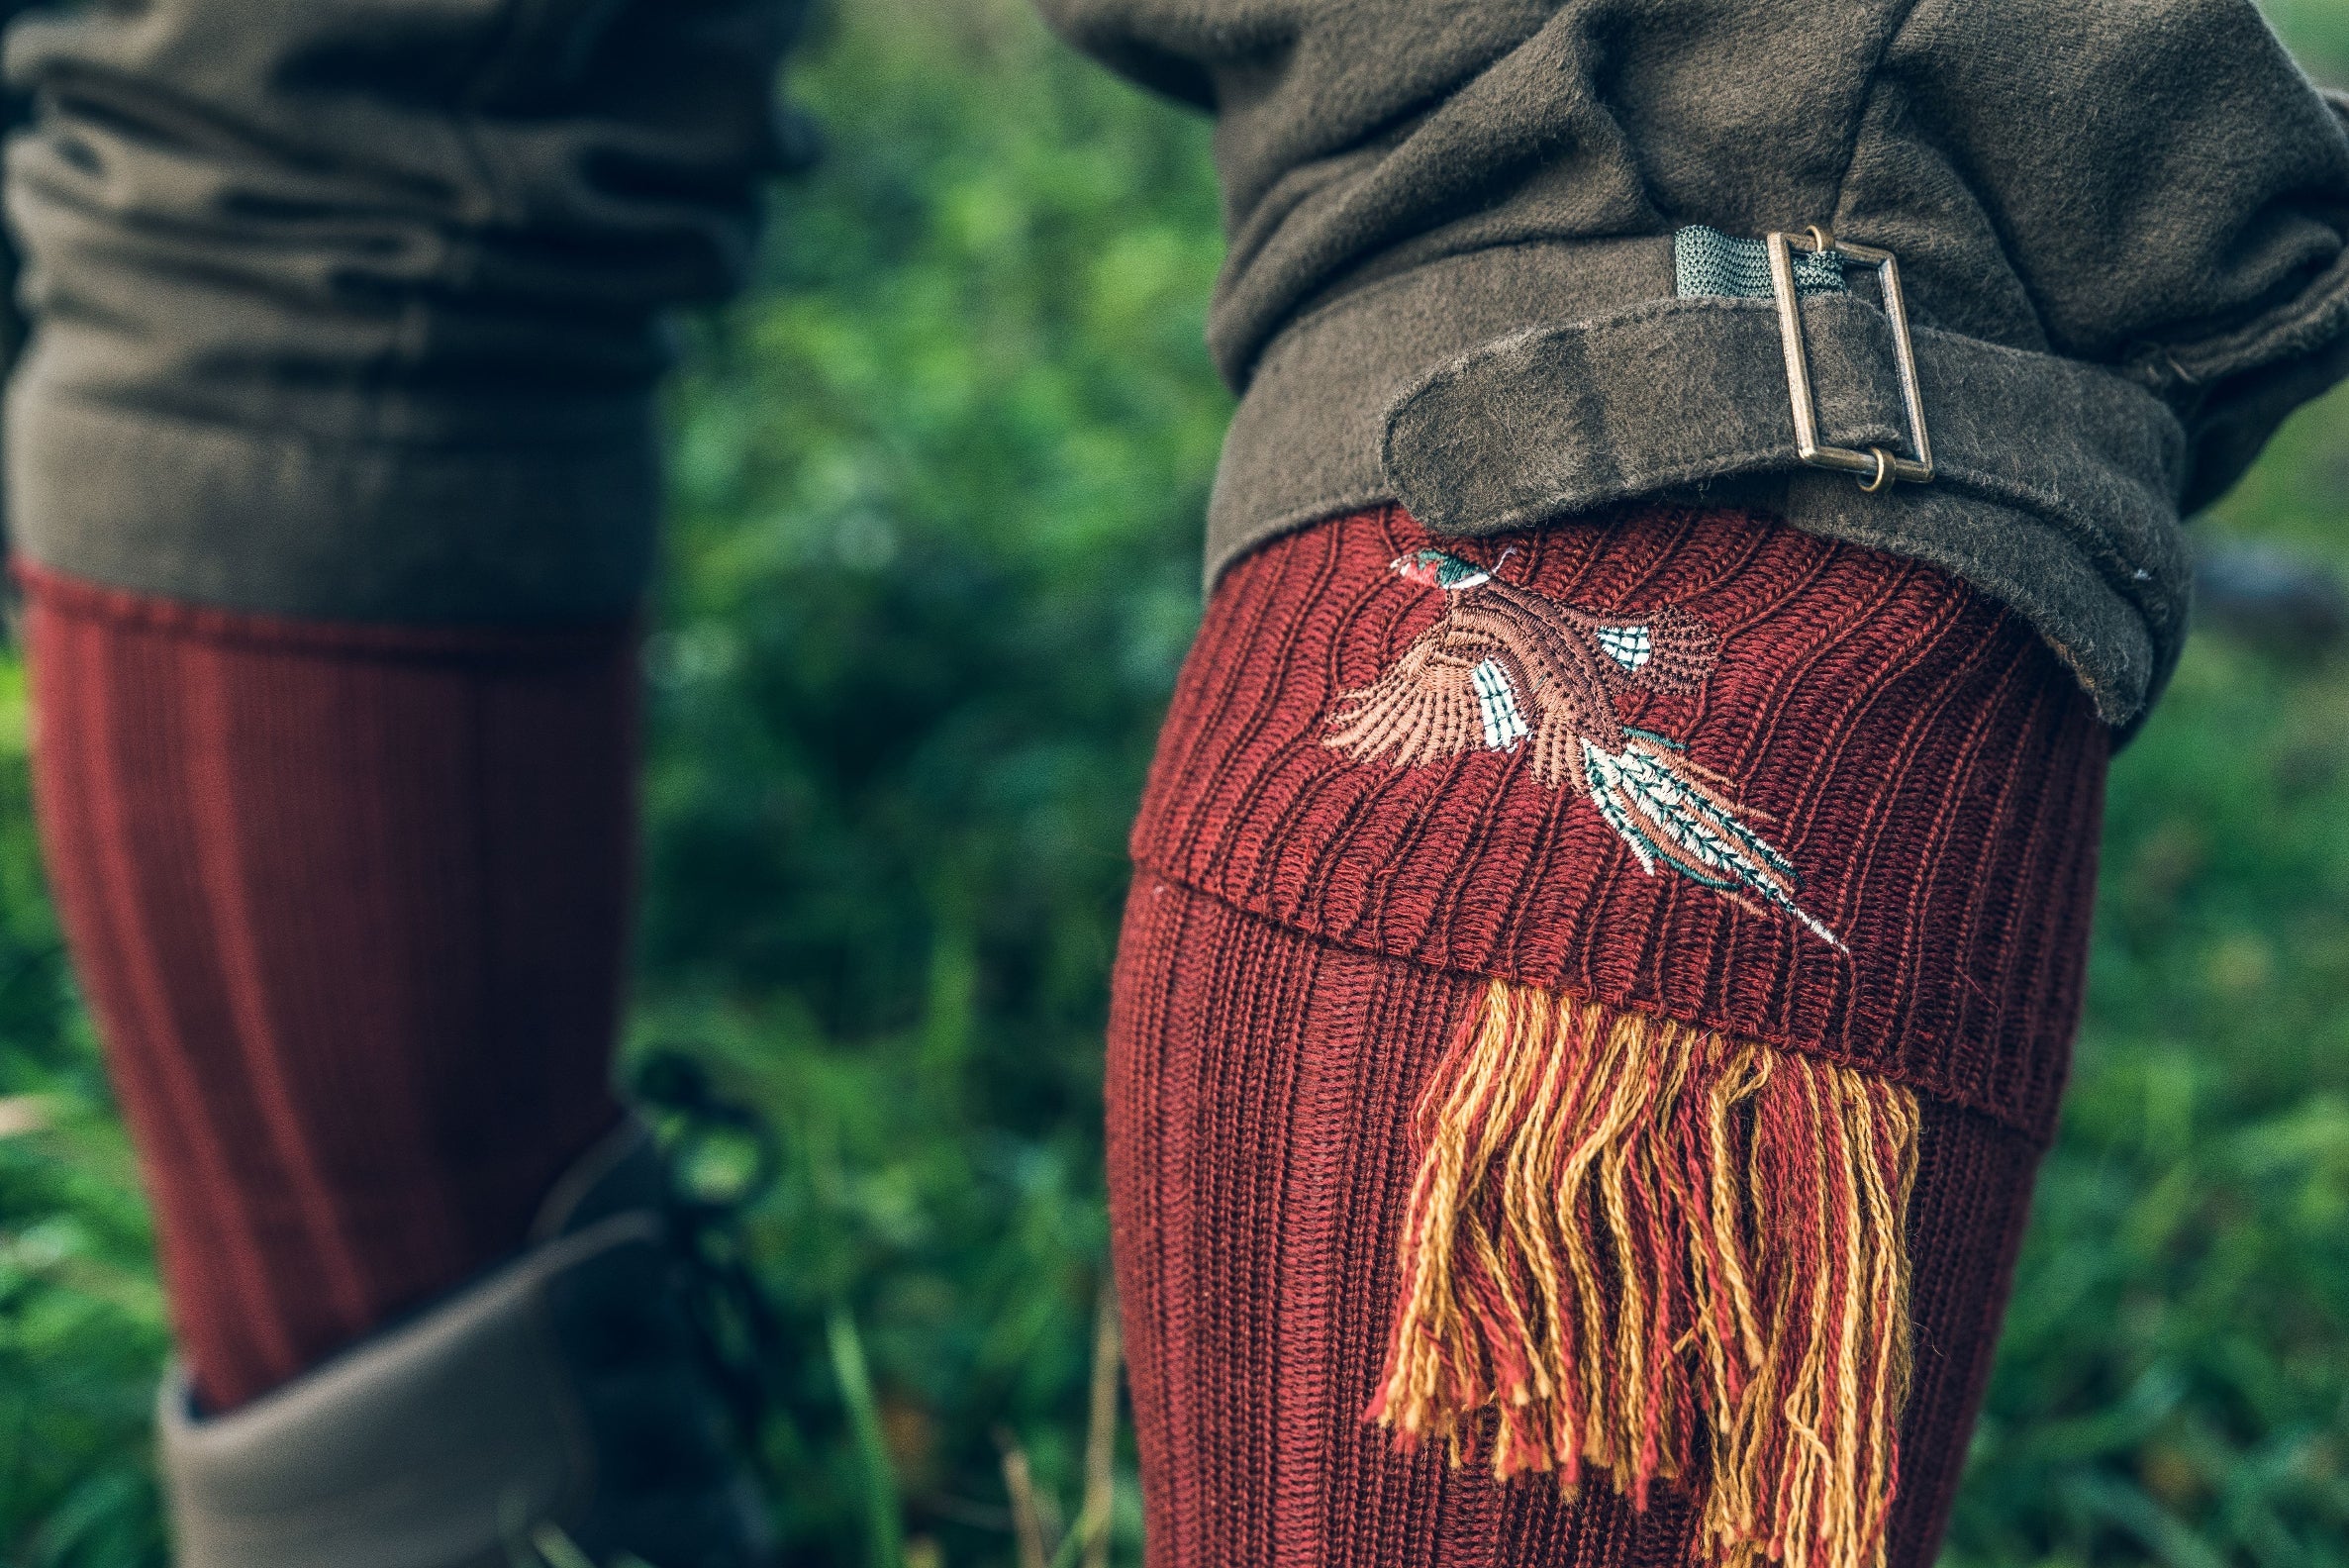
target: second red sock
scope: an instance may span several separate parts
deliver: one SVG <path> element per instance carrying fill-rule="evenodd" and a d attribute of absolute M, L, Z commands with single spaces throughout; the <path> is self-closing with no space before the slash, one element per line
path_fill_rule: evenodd
<path fill-rule="evenodd" d="M 234 615 L 139 598 L 29 570 L 27 631 L 37 718 L 36 780 L 51 885 L 153 1198 L 176 1330 L 204 1400 L 219 1409 L 246 1402 L 514 1250 L 549 1181 L 619 1115 L 607 1081 L 622 984 L 633 867 L 636 672 L 631 630 L 477 632 L 329 626 Z"/>

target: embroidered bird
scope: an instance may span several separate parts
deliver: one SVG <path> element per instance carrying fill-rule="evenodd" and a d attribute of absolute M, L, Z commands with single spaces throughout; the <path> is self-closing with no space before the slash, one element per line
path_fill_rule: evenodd
<path fill-rule="evenodd" d="M 1840 951 L 1845 944 L 1796 901 L 1802 880 L 1789 859 L 1744 823 L 1730 781 L 1689 759 L 1681 742 L 1623 723 L 1615 699 L 1628 691 L 1692 692 L 1702 684 L 1719 652 L 1713 630 L 1692 614 L 1669 606 L 1636 620 L 1597 616 L 1504 581 L 1489 569 L 1430 547 L 1392 562 L 1399 576 L 1445 592 L 1445 613 L 1371 685 L 1343 693 L 1328 717 L 1324 744 L 1363 761 L 1382 757 L 1395 767 L 1421 765 L 1477 748 L 1525 754 L 1532 778 L 1545 787 L 1581 790 L 1651 876 L 1660 863 L 1757 913 L 1774 908 Z"/>

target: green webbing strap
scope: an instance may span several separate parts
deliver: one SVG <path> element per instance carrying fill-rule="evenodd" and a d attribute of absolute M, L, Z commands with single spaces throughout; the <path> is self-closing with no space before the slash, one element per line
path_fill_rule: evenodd
<path fill-rule="evenodd" d="M 1676 291 L 1679 297 L 1716 296 L 1767 299 L 1773 295 L 1766 245 L 1761 240 L 1732 237 L 1709 226 L 1695 225 L 1677 229 L 1674 238 Z M 1841 293 L 1846 291 L 1841 256 L 1796 249 L 1792 258 L 1798 294 Z"/>

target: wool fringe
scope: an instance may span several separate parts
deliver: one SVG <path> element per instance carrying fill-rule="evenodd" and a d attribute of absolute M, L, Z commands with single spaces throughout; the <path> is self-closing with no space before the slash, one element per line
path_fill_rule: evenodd
<path fill-rule="evenodd" d="M 1861 1071 L 1496 980 L 1464 1023 L 1417 1109 L 1419 1164 L 1402 1241 L 1402 1290 L 1386 1370 L 1370 1413 L 1408 1446 L 1440 1439 L 1461 1464 L 1487 1430 L 1497 1477 L 1546 1471 L 1575 1486 L 1589 1467 L 1644 1509 L 1655 1482 L 1681 1482 L 1701 1498 L 1705 1555 L 1729 1567 L 1880 1568 L 1898 1469 L 1897 1430 L 1910 1372 L 1906 1217 L 1915 1170 L 1918 1110 L 1911 1090 Z"/>

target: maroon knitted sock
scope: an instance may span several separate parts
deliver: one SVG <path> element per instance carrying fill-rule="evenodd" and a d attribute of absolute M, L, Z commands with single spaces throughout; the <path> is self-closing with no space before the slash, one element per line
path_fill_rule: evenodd
<path fill-rule="evenodd" d="M 1736 513 L 1643 506 L 1573 527 L 1488 539 L 1435 539 L 1394 508 L 1321 524 L 1256 550 L 1223 575 L 1178 689 L 1132 843 L 1138 867 L 1113 1001 L 1109 1091 L 1111 1199 L 1156 1568 L 1242 1562 L 1387 1565 L 1712 1563 L 1734 1557 L 1920 1568 L 1931 1561 L 1961 1462 L 2079 1009 L 2106 739 L 2085 696 L 2047 647 L 2004 608 L 1932 569 Z"/>
<path fill-rule="evenodd" d="M 636 739 L 632 632 L 431 631 L 296 623 L 158 603 L 22 568 L 38 730 L 36 775 L 49 878 L 156 1208 L 164 1273 L 182 1350 L 210 1407 L 246 1402 L 514 1250 L 553 1175 L 610 1127 L 619 1112 L 608 1085 L 630 901 Z"/>
<path fill-rule="evenodd" d="M 1109 1064 L 1111 1197 L 1153 1568 L 1222 1568 L 1232 1563 L 1330 1568 L 1611 1568 L 1696 1562 L 1687 1496 L 1659 1488 L 1645 1514 L 1598 1480 L 1567 1493 L 1546 1476 L 1497 1483 L 1481 1446 L 1456 1470 L 1436 1446 L 1406 1454 L 1362 1415 L 1375 1395 L 1393 1312 L 1398 1229 L 1414 1177 L 1413 1103 L 1483 981 L 1317 939 L 1142 872 L 1133 887 L 1122 942 Z M 2038 1154 L 2034 1143 L 1979 1114 L 1927 1099 L 1910 1227 L 1916 1371 L 1902 1429 L 1903 1474 L 1887 1557 L 1893 1568 L 1927 1568 L 1933 1559 L 1990 1361 Z"/>

